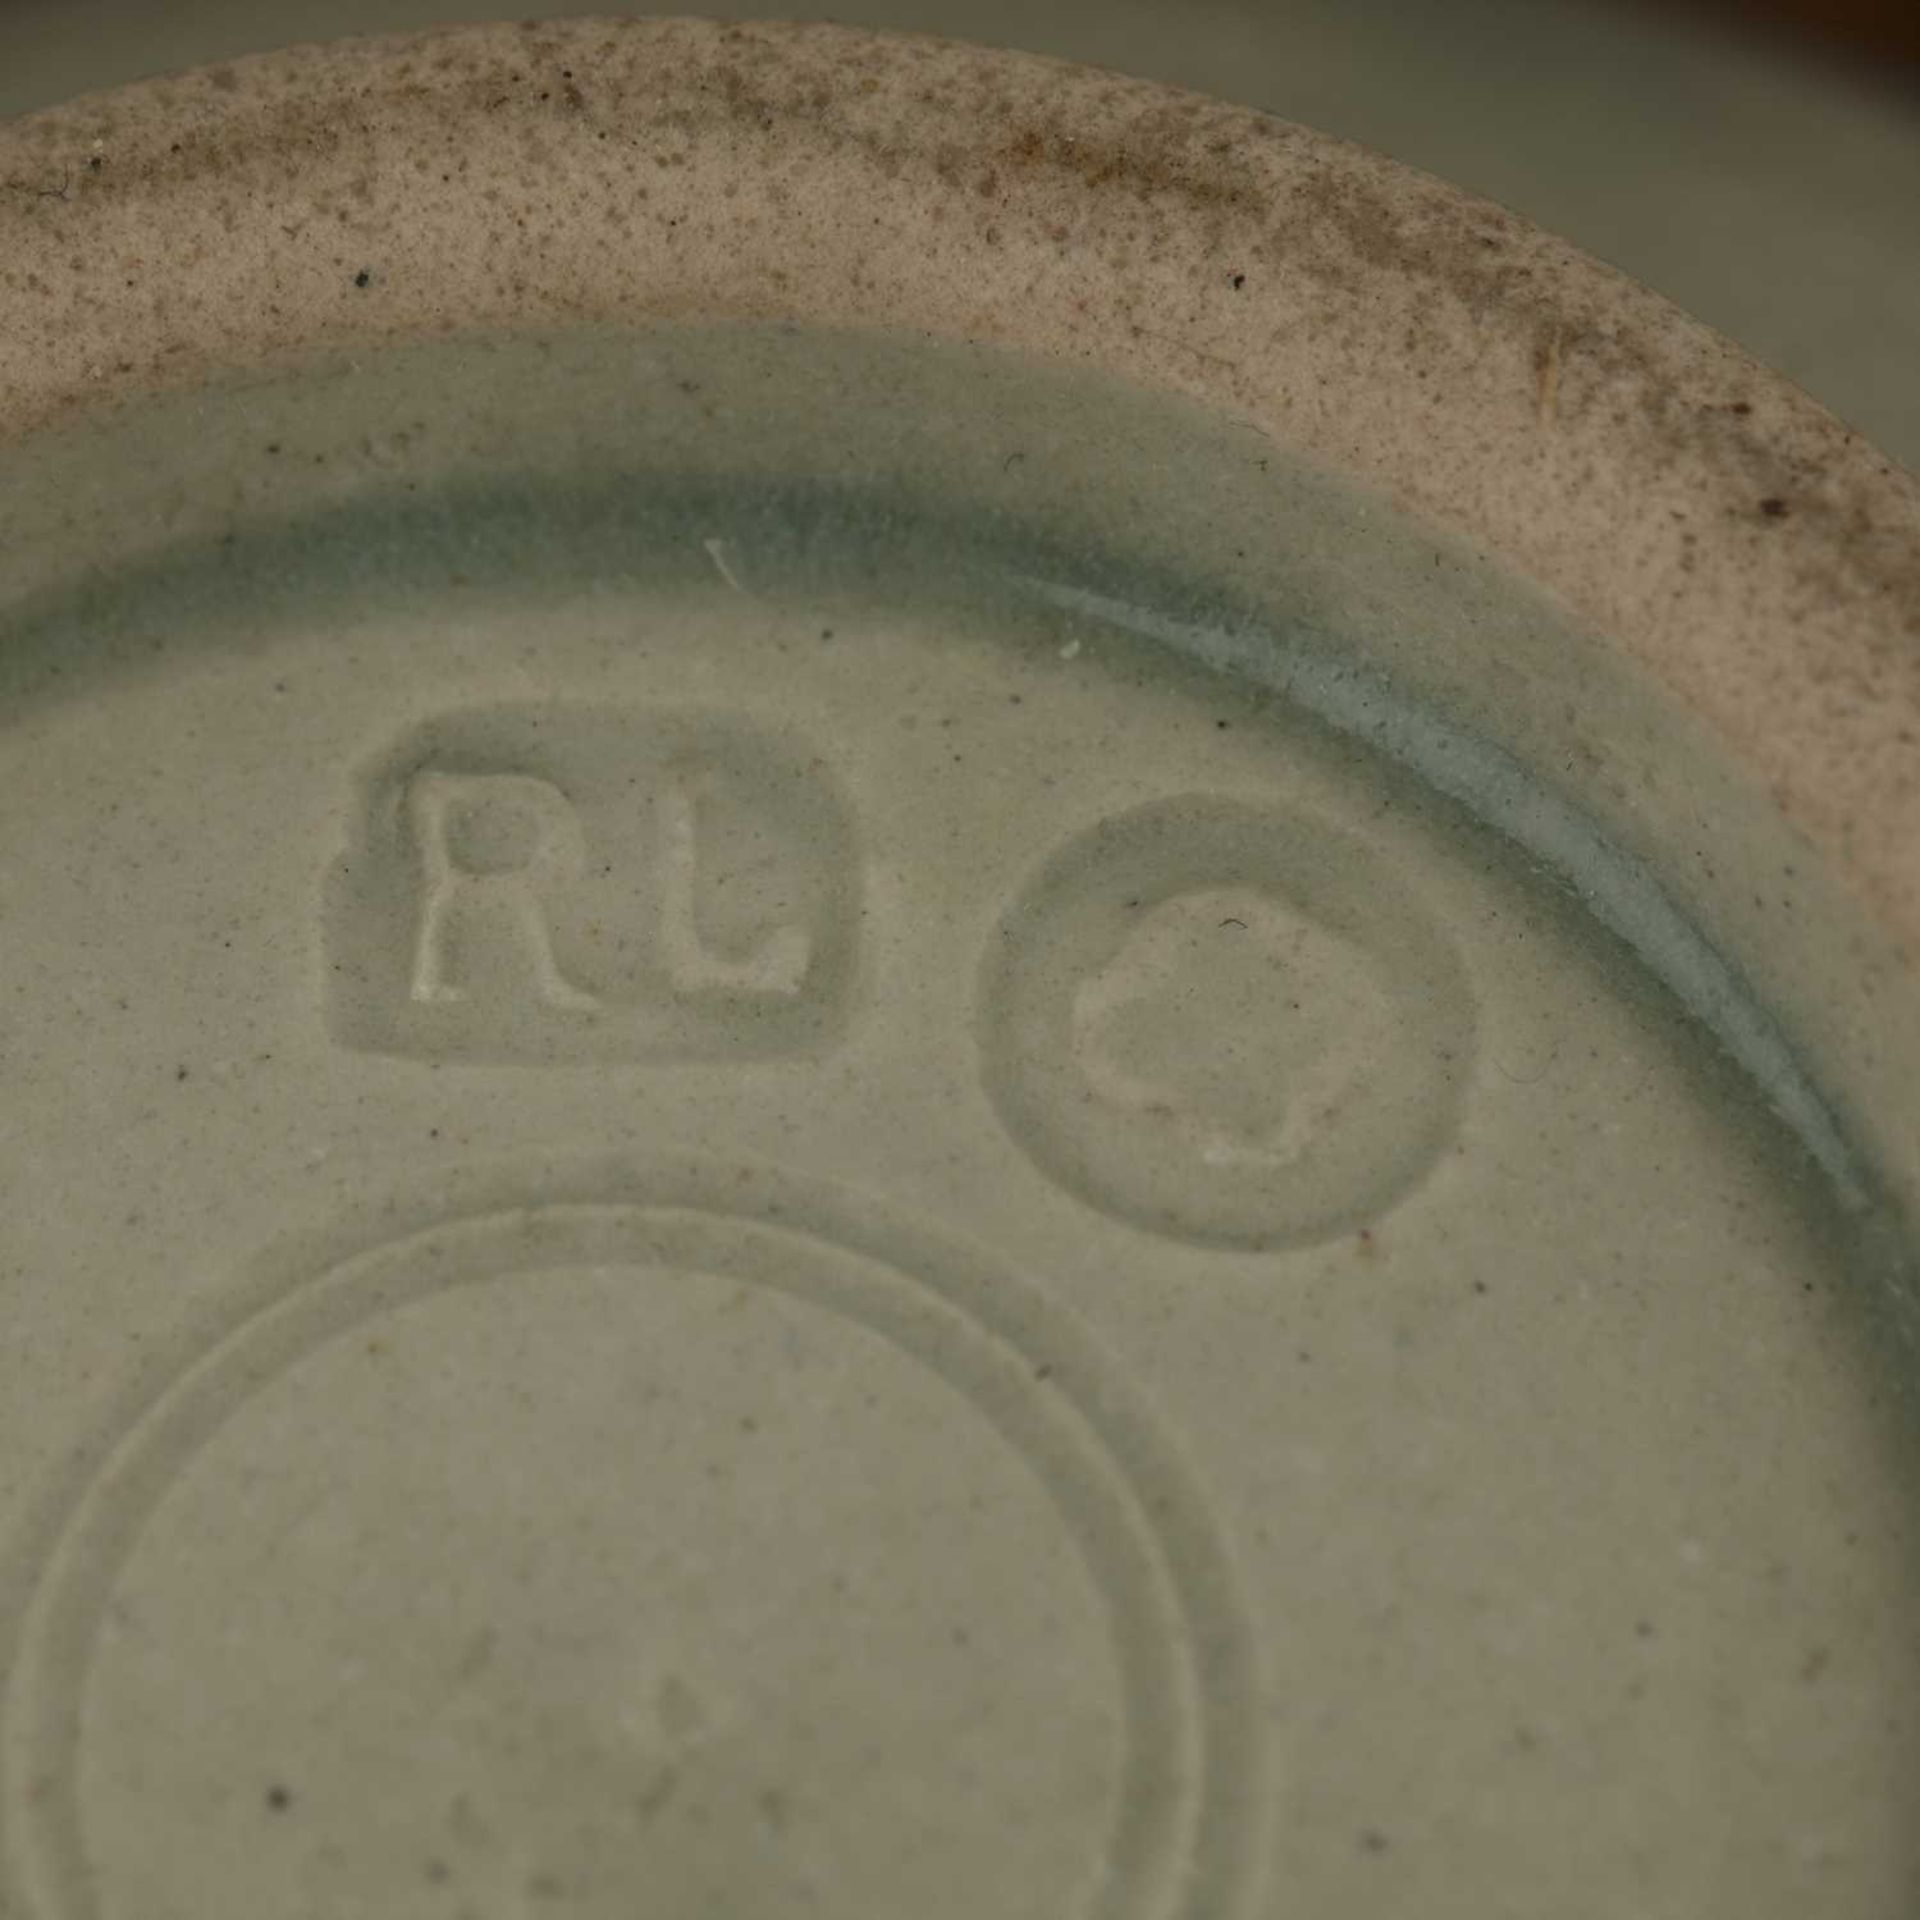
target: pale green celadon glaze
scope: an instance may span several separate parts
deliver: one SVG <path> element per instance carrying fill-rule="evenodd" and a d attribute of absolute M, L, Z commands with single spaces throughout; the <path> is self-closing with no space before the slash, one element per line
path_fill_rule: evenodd
<path fill-rule="evenodd" d="M 630 319 L 333 348 L 40 419 L 0 453 L 1 1289 L 13 1327 L 0 1403 L 0 1890 L 7 1920 L 508 1914 L 1071 1916 L 1900 1914 L 1920 1879 L 1904 1803 L 1920 1740 L 1907 1262 L 1914 1006 L 1893 913 L 1772 793 L 1764 764 L 1522 565 L 1418 520 L 1246 419 L 1086 369 L 883 332 Z"/>

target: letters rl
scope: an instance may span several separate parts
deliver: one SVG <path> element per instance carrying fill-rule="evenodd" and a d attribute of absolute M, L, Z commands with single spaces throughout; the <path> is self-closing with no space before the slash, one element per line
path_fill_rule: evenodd
<path fill-rule="evenodd" d="M 360 798 L 355 837 L 329 883 L 329 1004 L 336 1037 L 369 1050 L 443 1057 L 546 1062 L 770 1053 L 817 1046 L 840 1021 L 854 961 L 859 875 L 844 805 L 818 760 L 789 741 L 725 722 L 547 711 L 465 714 L 411 737 L 377 769 Z"/>

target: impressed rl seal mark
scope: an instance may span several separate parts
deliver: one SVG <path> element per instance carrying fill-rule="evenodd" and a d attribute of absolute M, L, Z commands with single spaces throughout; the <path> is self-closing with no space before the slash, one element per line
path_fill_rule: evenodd
<path fill-rule="evenodd" d="M 523 705 L 444 715 L 412 731 L 369 772 L 358 795 L 349 846 L 328 881 L 327 908 L 329 1022 L 340 1041 L 366 1051 L 525 1064 L 758 1056 L 809 1049 L 830 1041 L 843 1019 L 854 976 L 861 868 L 847 811 L 827 769 L 801 745 L 726 716 Z"/>

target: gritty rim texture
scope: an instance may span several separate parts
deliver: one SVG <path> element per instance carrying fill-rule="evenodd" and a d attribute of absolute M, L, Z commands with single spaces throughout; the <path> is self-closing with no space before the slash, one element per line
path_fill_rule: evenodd
<path fill-rule="evenodd" d="M 283 53 L 95 97 L 0 128 L 0 437 L 19 436 L 79 406 L 346 345 L 500 326 L 724 314 L 923 330 L 1083 361 L 1224 407 L 1472 543 L 1555 595 L 1711 723 L 1902 942 L 1920 939 L 1920 486 L 1802 394 L 1645 290 L 1504 213 L 1385 160 L 1248 110 L 1034 57 L 831 28 L 636 20 L 494 27 Z"/>

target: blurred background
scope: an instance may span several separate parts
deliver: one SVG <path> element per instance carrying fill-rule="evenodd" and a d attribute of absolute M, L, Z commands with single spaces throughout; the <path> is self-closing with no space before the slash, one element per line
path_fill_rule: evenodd
<path fill-rule="evenodd" d="M 1920 0 L 1200 0 L 835 0 L 822 11 L 851 24 L 937 32 L 1115 67 L 1236 99 L 1362 143 L 1499 201 L 1647 282 L 1789 375 L 1905 465 L 1920 470 Z M 161 71 L 302 40 L 404 30 L 489 16 L 487 0 L 0 0 L 0 118 Z M 501 16 L 669 11 L 732 19 L 805 16 L 807 5 L 691 0 L 664 9 L 519 3 Z"/>

